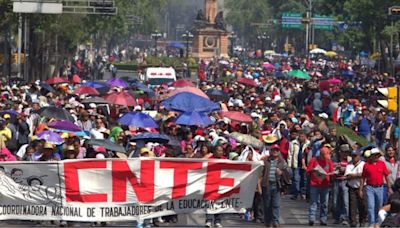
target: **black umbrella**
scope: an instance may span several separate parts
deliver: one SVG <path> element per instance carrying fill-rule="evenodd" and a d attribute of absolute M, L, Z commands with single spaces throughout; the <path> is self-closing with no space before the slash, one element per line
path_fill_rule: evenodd
<path fill-rule="evenodd" d="M 215 101 L 225 101 L 229 100 L 229 95 L 223 91 L 222 90 L 214 89 L 208 89 L 206 93 L 210 98 L 211 99 Z"/>
<path fill-rule="evenodd" d="M 117 152 L 121 152 L 126 153 L 126 151 L 124 147 L 115 143 L 110 140 L 106 139 L 89 139 L 87 143 L 94 146 L 98 146 L 106 148 L 108 150 Z"/>
<path fill-rule="evenodd" d="M 74 122 L 75 120 L 67 110 L 63 108 L 59 108 L 52 106 L 48 106 L 50 107 L 44 107 L 39 110 L 38 113 L 41 116 L 52 118 L 60 120 L 68 120 Z"/>
<path fill-rule="evenodd" d="M 147 143 L 147 142 L 162 143 L 168 143 L 168 142 L 170 139 L 167 135 L 155 133 L 140 133 L 142 134 L 138 134 L 132 137 L 130 141 L 134 141 L 132 142 L 139 141 L 143 141 Z"/>
<path fill-rule="evenodd" d="M 85 103 L 90 104 L 88 103 L 103 104 L 108 104 L 109 102 L 103 98 L 101 97 L 92 97 L 88 98 L 82 101 L 81 103 Z"/>

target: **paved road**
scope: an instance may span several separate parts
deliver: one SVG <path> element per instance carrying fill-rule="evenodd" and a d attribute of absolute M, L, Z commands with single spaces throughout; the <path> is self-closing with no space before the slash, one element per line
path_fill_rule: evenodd
<path fill-rule="evenodd" d="M 289 196 L 283 196 L 281 203 L 281 226 L 286 227 L 303 227 L 308 226 L 308 204 L 304 201 L 294 201 L 289 199 Z M 161 224 L 162 227 L 204 227 L 204 216 L 198 215 L 192 215 L 188 216 L 184 215 L 180 215 L 178 224 Z M 252 228 L 259 227 L 264 227 L 263 224 L 243 221 L 239 215 L 224 215 L 222 223 L 225 227 L 248 227 Z M 58 226 L 54 224 L 38 224 L 33 222 L 23 221 L 0 221 L 0 227 L 41 227 L 45 226 L 50 227 Z M 107 224 L 107 227 L 134 227 L 134 222 L 122 222 L 118 223 L 111 223 Z M 76 227 L 90 227 L 90 223 L 75 223 L 70 225 Z"/>

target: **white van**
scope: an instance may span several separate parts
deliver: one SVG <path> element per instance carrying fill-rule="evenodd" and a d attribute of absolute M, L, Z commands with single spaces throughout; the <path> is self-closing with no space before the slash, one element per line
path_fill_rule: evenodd
<path fill-rule="evenodd" d="M 146 74 L 145 81 L 151 86 L 158 86 L 165 83 L 168 83 L 176 81 L 176 72 L 174 68 L 170 67 L 169 68 L 165 67 L 150 67 L 146 69 Z"/>

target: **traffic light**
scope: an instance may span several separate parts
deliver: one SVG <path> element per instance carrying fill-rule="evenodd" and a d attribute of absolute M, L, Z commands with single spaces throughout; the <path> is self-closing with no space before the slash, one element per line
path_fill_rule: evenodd
<path fill-rule="evenodd" d="M 400 6 L 392 6 L 394 7 L 390 7 L 389 10 L 389 15 L 394 16 L 400 16 Z"/>
<path fill-rule="evenodd" d="M 397 98 L 398 94 L 397 87 L 388 87 L 386 88 L 378 88 L 377 90 L 383 95 L 388 98 L 385 100 L 378 100 L 377 102 L 383 107 L 389 110 L 390 111 L 397 111 Z"/>

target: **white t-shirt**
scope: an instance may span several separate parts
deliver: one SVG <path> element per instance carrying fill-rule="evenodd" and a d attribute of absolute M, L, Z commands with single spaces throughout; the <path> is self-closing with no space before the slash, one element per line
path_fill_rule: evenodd
<path fill-rule="evenodd" d="M 348 175 L 349 174 L 361 174 L 363 170 L 363 167 L 365 163 L 364 161 L 360 161 L 355 167 L 353 163 L 349 163 L 346 167 L 345 173 L 344 176 Z M 359 188 L 360 186 L 360 180 L 361 179 L 358 178 L 354 179 L 348 180 L 348 185 L 352 188 Z"/>
<path fill-rule="evenodd" d="M 25 144 L 21 146 L 17 152 L 17 154 L 16 154 L 19 158 L 23 158 L 26 152 L 26 148 L 27 148 L 29 144 Z"/>

